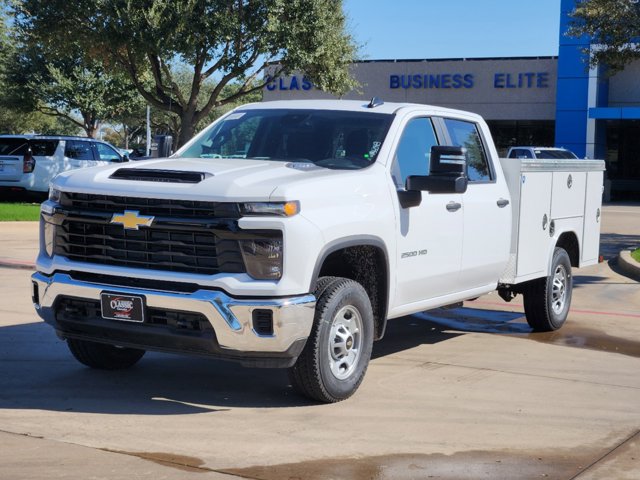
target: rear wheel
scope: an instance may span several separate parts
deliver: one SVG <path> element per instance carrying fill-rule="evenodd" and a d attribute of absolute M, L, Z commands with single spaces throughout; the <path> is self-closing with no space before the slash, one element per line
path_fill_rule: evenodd
<path fill-rule="evenodd" d="M 330 279 L 321 278 L 314 293 L 317 299 L 314 325 L 303 351 L 295 364 L 289 371 L 289 378 L 294 388 L 303 395 L 322 402 L 336 402 L 348 398 L 356 391 L 363 379 L 371 356 L 374 326 L 372 309 L 368 295 L 362 286 L 353 280 L 335 277 Z"/>
<path fill-rule="evenodd" d="M 573 280 L 569 255 L 563 248 L 557 247 L 554 252 L 550 276 L 529 282 L 524 293 L 524 305 L 527 322 L 534 330 L 540 332 L 558 330 L 565 322 L 569 311 L 572 295 Z"/>
<path fill-rule="evenodd" d="M 130 367 L 139 361 L 145 353 L 145 350 L 121 347 L 82 340 L 72 339 L 68 339 L 67 344 L 69 349 L 75 358 L 81 363 L 92 368 L 109 370 L 124 369 Z"/>

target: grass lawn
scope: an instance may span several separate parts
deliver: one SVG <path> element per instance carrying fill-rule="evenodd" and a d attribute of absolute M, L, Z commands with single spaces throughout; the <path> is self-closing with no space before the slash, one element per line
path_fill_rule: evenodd
<path fill-rule="evenodd" d="M 631 256 L 638 262 L 640 262 L 640 248 L 637 249 L 631 252 Z"/>
<path fill-rule="evenodd" d="M 0 203 L 0 221 L 37 221 L 39 218 L 40 204 L 36 203 Z"/>

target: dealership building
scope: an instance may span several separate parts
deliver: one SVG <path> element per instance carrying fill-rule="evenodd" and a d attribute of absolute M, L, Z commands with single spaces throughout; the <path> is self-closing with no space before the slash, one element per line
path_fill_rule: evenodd
<path fill-rule="evenodd" d="M 593 47 L 587 38 L 576 39 L 565 35 L 570 21 L 569 14 L 573 9 L 575 0 L 561 0 L 560 46 L 557 57 L 528 57 L 414 60 L 377 60 L 356 62 L 351 67 L 353 75 L 361 85 L 358 91 L 348 93 L 343 98 L 364 100 L 376 96 L 387 102 L 409 102 L 436 105 L 471 111 L 482 115 L 489 125 L 500 154 L 515 145 L 555 146 L 568 148 L 581 157 L 605 159 L 607 166 L 607 188 L 613 200 L 640 199 L 640 76 L 640 62 L 633 63 L 617 74 L 609 77 L 602 68 L 588 69 L 583 51 Z M 318 90 L 301 74 L 274 80 L 265 88 L 263 100 L 334 98 Z"/>

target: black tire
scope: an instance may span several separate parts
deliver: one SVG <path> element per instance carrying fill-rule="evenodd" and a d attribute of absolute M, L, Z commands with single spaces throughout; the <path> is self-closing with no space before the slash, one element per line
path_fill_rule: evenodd
<path fill-rule="evenodd" d="M 565 322 L 569 312 L 572 294 L 573 279 L 569 254 L 562 248 L 556 246 L 553 257 L 550 276 L 529 282 L 524 292 L 524 307 L 527 321 L 534 331 L 539 332 L 553 331 L 559 329 Z"/>
<path fill-rule="evenodd" d="M 289 378 L 293 387 L 303 395 L 320 402 L 331 403 L 343 400 L 349 397 L 357 390 L 363 379 L 369 363 L 373 342 L 374 324 L 372 308 L 368 295 L 362 286 L 353 280 L 336 277 L 325 277 L 320 279 L 314 292 L 317 299 L 314 324 L 304 349 L 295 364 L 289 370 Z"/>
<path fill-rule="evenodd" d="M 81 363 L 89 367 L 97 369 L 110 370 L 124 369 L 132 366 L 140 360 L 146 352 L 144 350 L 129 348 L 118 347 L 111 345 L 75 339 L 67 339 L 67 344 L 69 349 L 75 358 Z"/>

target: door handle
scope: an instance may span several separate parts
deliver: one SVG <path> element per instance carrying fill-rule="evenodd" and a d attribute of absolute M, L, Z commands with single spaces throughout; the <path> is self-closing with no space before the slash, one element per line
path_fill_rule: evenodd
<path fill-rule="evenodd" d="M 446 209 L 450 212 L 454 212 L 460 209 L 462 206 L 460 203 L 451 201 L 446 205 Z"/>
<path fill-rule="evenodd" d="M 501 198 L 502 199 L 497 200 L 497 205 L 499 208 L 503 208 L 509 204 L 509 200 Z"/>

